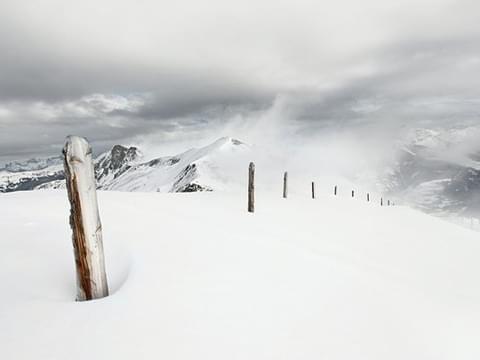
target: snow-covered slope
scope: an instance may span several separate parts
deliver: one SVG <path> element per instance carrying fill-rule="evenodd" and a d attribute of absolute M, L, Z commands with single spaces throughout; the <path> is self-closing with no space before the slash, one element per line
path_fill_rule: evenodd
<path fill-rule="evenodd" d="M 480 358 L 480 288 L 478 284 L 480 244 L 478 234 L 404 207 L 383 207 L 357 199 L 334 197 L 319 188 L 317 200 L 308 199 L 308 194 L 292 196 L 286 200 L 259 187 L 255 214 L 247 214 L 245 191 L 237 193 L 212 192 L 181 194 L 99 192 L 99 205 L 103 223 L 107 270 L 112 296 L 100 300 L 82 303 L 75 302 L 74 262 L 68 223 L 68 205 L 66 191 L 60 190 L 0 194 L 0 281 L 2 285 L 0 300 L 0 359 L 34 359 L 144 359 L 208 359 L 212 360 L 239 359 L 336 359 L 401 360 L 448 359 L 463 360 Z"/>
<path fill-rule="evenodd" d="M 149 161 L 142 162 L 142 154 L 138 148 L 116 145 L 109 151 L 95 158 L 95 170 L 98 189 L 108 190 L 133 191 L 184 192 L 216 190 L 224 188 L 243 168 L 238 162 L 245 163 L 250 150 L 249 146 L 233 138 L 223 137 L 205 147 L 191 149 L 183 153 L 173 156 L 155 158 Z M 58 160 L 54 162 L 34 160 L 25 162 L 33 166 L 27 167 L 19 163 L 0 170 L 0 192 L 10 192 L 24 190 L 65 188 L 62 163 Z"/>
<path fill-rule="evenodd" d="M 250 152 L 249 146 L 235 139 L 224 137 L 205 147 L 189 150 L 181 154 L 174 156 L 158 158 L 131 167 L 115 179 L 100 187 L 105 190 L 138 191 L 177 192 L 187 192 L 207 190 L 221 190 L 235 178 L 239 169 L 244 170 L 241 164 L 246 162 Z"/>
<path fill-rule="evenodd" d="M 395 160 L 381 176 L 380 182 L 384 187 L 383 191 L 401 199 L 406 203 L 426 211 L 449 216 L 453 214 L 471 216 L 480 214 L 480 146 L 477 141 L 480 128 L 462 128 L 445 130 L 413 129 L 404 141 L 397 142 L 397 151 Z"/>
<path fill-rule="evenodd" d="M 22 191 L 36 189 L 44 187 L 51 188 L 55 183 L 59 186 L 64 178 L 63 165 L 59 164 L 55 164 L 39 169 L 35 167 L 31 170 L 24 168 L 20 171 L 14 171 L 6 170 L 9 168 L 4 168 L 0 170 L 0 193 L 5 192 Z M 16 170 L 21 168 L 15 168 Z"/>

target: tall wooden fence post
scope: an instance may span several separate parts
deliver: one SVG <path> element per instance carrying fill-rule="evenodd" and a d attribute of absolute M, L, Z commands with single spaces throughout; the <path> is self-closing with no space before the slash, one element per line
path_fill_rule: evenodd
<path fill-rule="evenodd" d="M 380 205 L 383 206 L 383 198 L 381 198 Z"/>
<path fill-rule="evenodd" d="M 311 187 L 312 200 L 313 199 L 315 199 L 315 184 L 312 180 Z"/>
<path fill-rule="evenodd" d="M 351 195 L 352 199 L 354 196 L 354 192 L 355 194 L 354 190 L 352 190 Z"/>
<path fill-rule="evenodd" d="M 64 160 L 64 166 L 68 196 L 71 205 L 70 216 L 70 222 L 76 267 L 77 285 L 77 301 L 82 301 L 106 297 L 109 293 L 105 268 L 102 235 L 102 229 L 98 209 L 94 171 L 91 148 L 86 139 L 75 136 L 68 136 L 63 150 Z"/>
<path fill-rule="evenodd" d="M 370 200 L 370 195 L 371 194 L 367 193 L 367 202 L 371 201 Z"/>
<path fill-rule="evenodd" d="M 336 197 L 337 193 L 337 185 L 335 185 L 334 190 L 334 194 Z"/>
<path fill-rule="evenodd" d="M 288 192 L 287 185 L 288 187 L 288 172 L 286 172 L 284 173 L 283 184 L 283 198 L 287 198 Z"/>
<path fill-rule="evenodd" d="M 252 161 L 249 165 L 249 169 L 248 188 L 248 212 L 254 213 L 254 190 L 255 186 L 254 184 L 255 166 L 253 162 Z"/>

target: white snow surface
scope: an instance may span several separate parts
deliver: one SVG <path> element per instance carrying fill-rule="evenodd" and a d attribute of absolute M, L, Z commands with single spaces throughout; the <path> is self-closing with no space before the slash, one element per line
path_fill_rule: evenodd
<path fill-rule="evenodd" d="M 2 286 L 0 301 L 0 359 L 210 359 L 346 359 L 480 359 L 480 241 L 476 233 L 403 206 L 385 207 L 359 198 L 333 197 L 330 189 L 317 188 L 317 199 L 311 200 L 308 193 L 291 191 L 288 199 L 281 199 L 278 191 L 273 192 L 259 185 L 256 194 L 256 214 L 246 213 L 246 191 L 177 194 L 101 191 L 98 195 L 111 296 L 90 302 L 75 302 L 75 271 L 68 219 L 68 201 L 65 189 L 0 194 L 0 279 Z"/>

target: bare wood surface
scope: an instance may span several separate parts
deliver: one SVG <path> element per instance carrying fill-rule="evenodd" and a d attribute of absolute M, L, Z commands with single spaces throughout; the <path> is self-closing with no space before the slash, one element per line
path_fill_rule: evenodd
<path fill-rule="evenodd" d="M 248 191 L 248 212 L 254 213 L 255 194 L 254 196 L 255 188 L 254 180 L 255 176 L 255 166 L 253 162 L 252 161 L 249 165 L 249 170 Z"/>
<path fill-rule="evenodd" d="M 92 152 L 86 139 L 75 136 L 68 136 L 63 150 L 64 158 L 64 166 L 68 196 L 71 205 L 70 220 L 76 267 L 77 281 L 77 300 L 82 301 L 105 297 L 109 295 L 104 259 L 101 222 L 98 209 Z"/>

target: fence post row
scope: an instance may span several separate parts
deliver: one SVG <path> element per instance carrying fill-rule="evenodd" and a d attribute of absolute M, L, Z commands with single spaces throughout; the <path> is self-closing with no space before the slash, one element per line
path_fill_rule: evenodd
<path fill-rule="evenodd" d="M 76 267 L 77 287 L 77 301 L 82 301 L 106 297 L 109 293 L 105 268 L 102 235 L 102 230 L 98 208 L 94 170 L 92 159 L 92 149 L 85 138 L 74 136 L 68 136 L 63 150 L 64 166 L 68 196 L 71 205 L 70 216 L 70 222 Z"/>
<path fill-rule="evenodd" d="M 255 187 L 254 182 L 255 170 L 255 166 L 253 162 L 250 162 L 249 166 L 248 189 L 248 212 L 254 213 L 254 189 Z"/>

